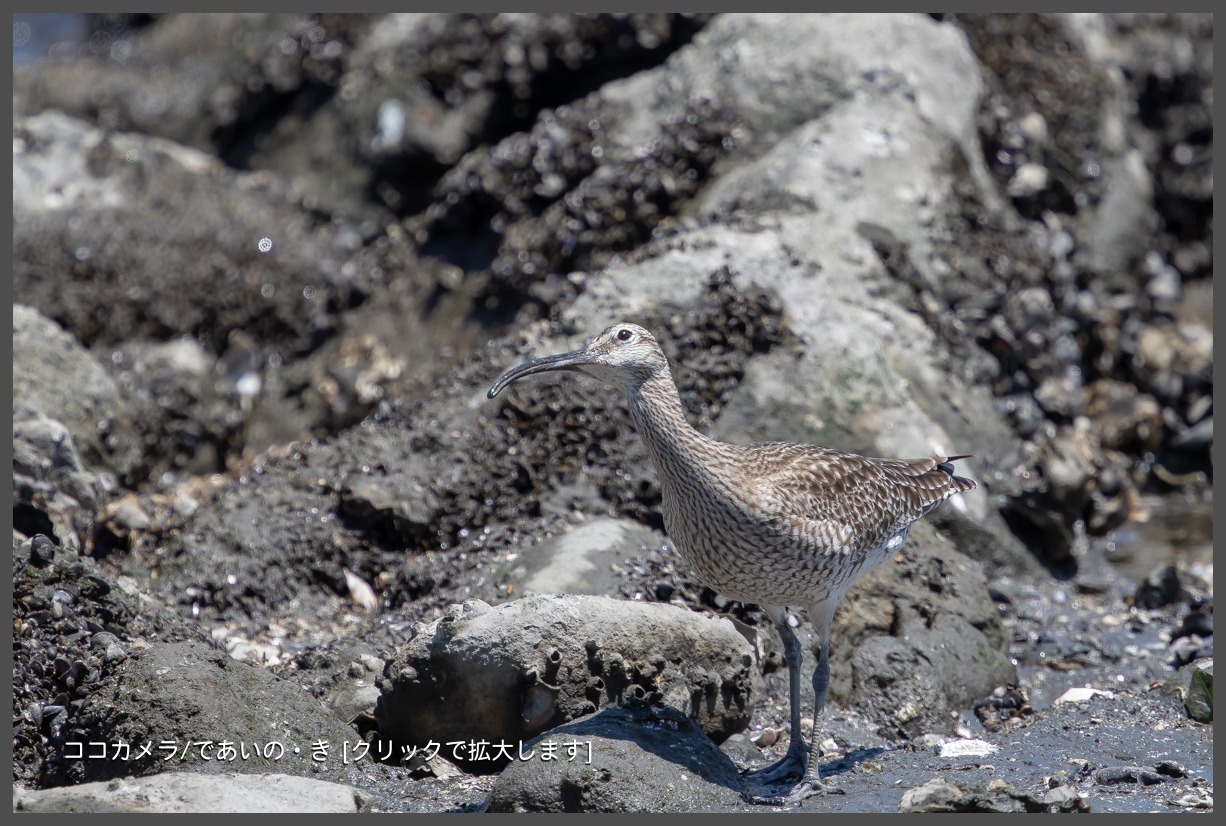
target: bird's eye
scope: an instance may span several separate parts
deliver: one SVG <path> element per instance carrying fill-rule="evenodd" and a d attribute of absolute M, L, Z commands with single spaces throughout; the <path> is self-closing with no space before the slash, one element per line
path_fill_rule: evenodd
<path fill-rule="evenodd" d="M 617 336 L 618 340 L 623 341 L 629 341 L 632 335 L 631 330 L 623 328 L 617 332 Z"/>

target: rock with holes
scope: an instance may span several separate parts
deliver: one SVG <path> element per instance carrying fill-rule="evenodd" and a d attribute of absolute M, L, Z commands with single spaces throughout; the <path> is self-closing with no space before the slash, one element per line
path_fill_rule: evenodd
<path fill-rule="evenodd" d="M 630 699 L 681 709 L 717 743 L 747 726 L 753 709 L 753 657 L 750 645 L 728 620 L 708 618 L 674 605 L 631 602 L 593 596 L 536 595 L 494 607 L 475 599 L 450 607 L 439 621 L 415 625 L 412 638 L 390 659 L 379 682 L 381 694 L 375 710 L 380 735 L 398 746 L 425 747 L 428 742 L 485 741 L 495 745 L 490 754 L 463 761 L 467 768 L 488 769 L 504 766 L 510 758 L 495 747 L 504 741 L 514 748 L 548 729 Z"/>
<path fill-rule="evenodd" d="M 1000 686 L 1017 683 L 1017 671 L 1009 656 L 1009 636 L 989 595 L 983 566 L 940 541 L 931 525 L 918 524 L 904 552 L 866 575 L 851 592 L 836 616 L 833 635 L 830 698 L 834 703 L 852 706 L 886 736 L 900 738 L 917 737 L 921 732 L 950 731 L 956 715 Z"/>

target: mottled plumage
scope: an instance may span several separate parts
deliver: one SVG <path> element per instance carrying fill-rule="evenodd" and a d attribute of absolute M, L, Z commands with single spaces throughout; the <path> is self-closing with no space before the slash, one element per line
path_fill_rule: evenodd
<path fill-rule="evenodd" d="M 664 526 L 674 545 L 704 583 L 731 599 L 762 605 L 782 635 L 789 669 L 792 738 L 787 757 L 757 774 L 766 784 L 800 773 L 801 779 L 788 797 L 755 797 L 760 802 L 794 801 L 823 790 L 818 774 L 817 735 L 807 753 L 800 732 L 799 687 L 800 645 L 787 622 L 786 605 L 806 607 L 820 642 L 813 682 L 816 699 L 815 722 L 823 707 L 829 672 L 829 630 L 839 601 L 860 575 L 885 560 L 903 544 L 913 523 L 949 496 L 975 488 L 975 482 L 955 475 L 952 462 L 965 456 L 900 460 L 871 458 L 832 449 L 796 443 L 772 442 L 744 446 L 715 441 L 695 430 L 686 419 L 663 350 L 646 329 L 621 322 L 598 334 L 583 350 L 532 360 L 505 372 L 489 390 L 490 398 L 522 376 L 549 370 L 576 369 L 622 387 L 627 394 L 630 412 L 660 477 Z"/>

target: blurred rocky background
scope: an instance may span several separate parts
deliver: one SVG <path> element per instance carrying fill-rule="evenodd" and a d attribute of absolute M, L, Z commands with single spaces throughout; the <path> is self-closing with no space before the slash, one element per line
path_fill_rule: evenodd
<path fill-rule="evenodd" d="M 617 319 L 643 323 L 663 342 L 692 422 L 725 441 L 792 439 L 881 455 L 975 454 L 965 469 L 981 486 L 933 514 L 896 561 L 866 577 L 837 618 L 823 772 L 848 794 L 805 804 L 818 811 L 921 806 L 902 793 L 937 775 L 961 784 L 1006 781 L 1018 794 L 966 792 L 977 806 L 1131 811 L 1212 805 L 1212 366 L 1212 15 L 886 15 L 263 14 L 14 16 L 14 774 L 19 806 L 171 807 L 177 788 L 101 802 L 39 803 L 45 790 L 169 772 L 271 772 L 317 779 L 319 809 L 740 809 L 735 770 L 781 753 L 788 740 L 786 675 L 776 635 L 758 608 L 729 601 L 699 584 L 663 535 L 658 486 L 617 391 L 571 377 L 526 382 L 490 403 L 488 383 L 517 360 L 572 347 Z M 412 718 L 434 702 L 467 741 L 582 735 L 601 743 L 600 781 L 566 768 L 444 750 L 426 760 Z M 332 753 L 242 762 L 164 756 L 156 744 L 268 738 L 332 744 Z M 153 742 L 150 755 L 80 759 L 74 742 Z M 286 805 L 232 779 L 236 811 Z M 663 761 L 650 730 L 673 729 L 690 758 Z M 946 745 L 983 740 L 1007 756 L 951 757 Z M 644 616 L 590 602 L 606 596 L 642 603 Z M 1097 726 L 1069 766 L 1067 737 Z M 625 780 L 646 764 L 659 787 Z"/>

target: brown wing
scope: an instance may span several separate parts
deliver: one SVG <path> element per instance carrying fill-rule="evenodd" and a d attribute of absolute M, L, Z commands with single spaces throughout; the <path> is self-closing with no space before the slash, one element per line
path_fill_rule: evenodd
<path fill-rule="evenodd" d="M 812 446 L 780 443 L 771 458 L 771 466 L 758 475 L 761 495 L 776 506 L 779 519 L 796 521 L 806 533 L 830 537 L 830 544 L 842 545 L 848 550 L 876 547 L 882 540 L 914 522 L 949 496 L 975 487 L 974 481 L 954 475 L 952 462 L 968 456 L 936 457 L 907 460 L 882 459 Z"/>

